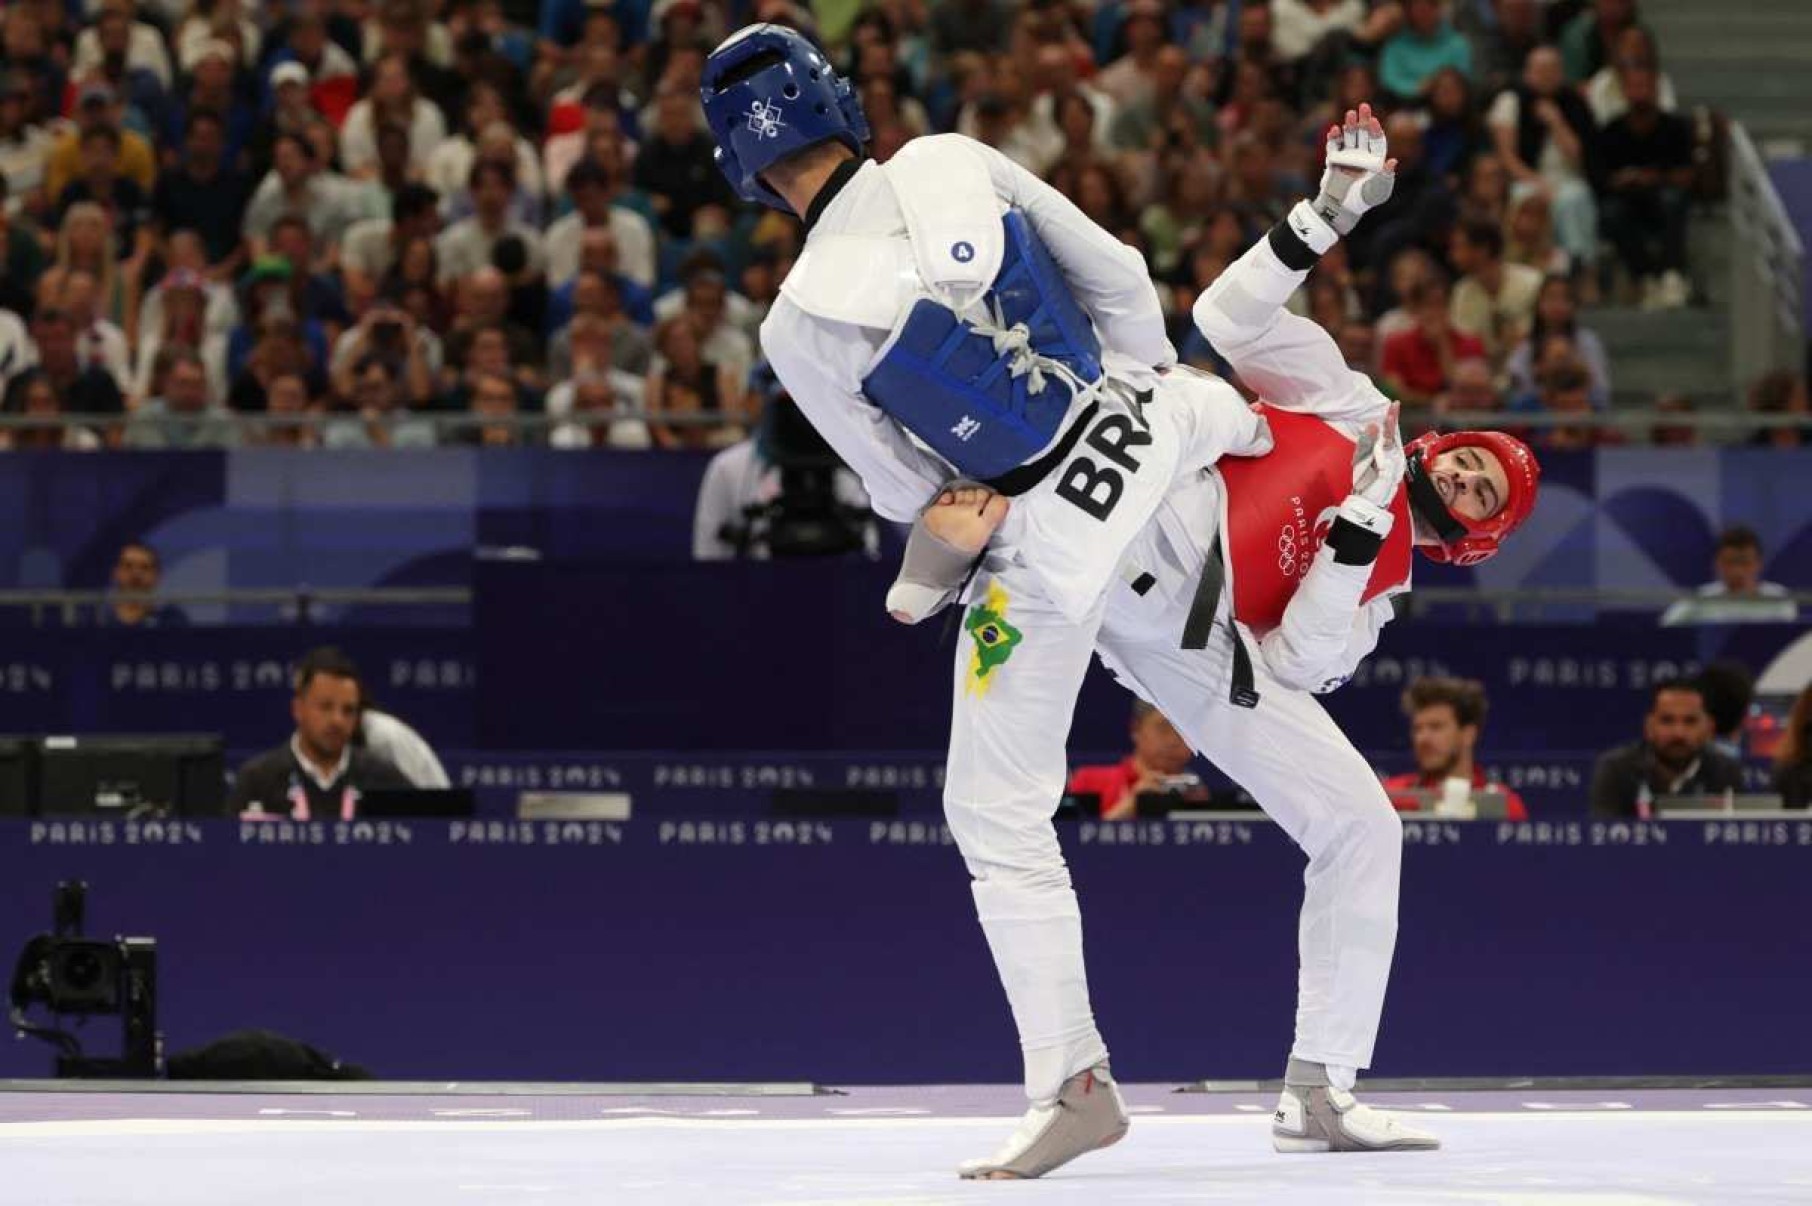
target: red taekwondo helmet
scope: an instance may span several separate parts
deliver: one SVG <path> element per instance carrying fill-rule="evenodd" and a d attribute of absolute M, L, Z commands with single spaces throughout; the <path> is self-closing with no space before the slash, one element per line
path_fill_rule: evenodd
<path fill-rule="evenodd" d="M 1539 489 L 1540 467 L 1530 447 L 1515 437 L 1496 431 L 1462 431 L 1446 434 L 1431 431 L 1410 442 L 1404 449 L 1408 463 L 1406 478 L 1411 508 L 1439 538 L 1440 544 L 1419 546 L 1422 552 L 1436 562 L 1470 566 L 1485 562 L 1498 551 L 1501 541 L 1523 523 L 1534 509 Z M 1507 496 L 1502 506 L 1489 519 L 1473 520 L 1453 513 L 1442 499 L 1427 469 L 1444 452 L 1465 447 L 1479 448 L 1491 452 L 1503 466 L 1507 481 Z"/>

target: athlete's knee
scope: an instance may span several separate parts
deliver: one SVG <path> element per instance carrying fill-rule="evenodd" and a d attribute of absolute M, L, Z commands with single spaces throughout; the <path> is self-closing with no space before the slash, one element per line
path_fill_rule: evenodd
<path fill-rule="evenodd" d="M 1314 820 L 1297 839 L 1312 860 L 1394 865 L 1401 859 L 1402 821 L 1370 770 L 1361 763 L 1351 773 L 1335 777 L 1343 785 L 1338 794 L 1321 794 Z"/>
<path fill-rule="evenodd" d="M 946 795 L 944 805 L 945 817 L 952 836 L 972 875 L 977 879 L 1006 877 L 1029 882 L 1068 882 L 1068 870 L 1047 808 L 1015 806 L 1004 802 L 984 804 Z"/>
<path fill-rule="evenodd" d="M 1367 854 L 1374 860 L 1387 861 L 1393 864 L 1400 863 L 1403 835 L 1402 819 L 1384 792 L 1380 789 L 1374 792 L 1368 792 L 1356 812 L 1356 827 L 1358 840 Z"/>

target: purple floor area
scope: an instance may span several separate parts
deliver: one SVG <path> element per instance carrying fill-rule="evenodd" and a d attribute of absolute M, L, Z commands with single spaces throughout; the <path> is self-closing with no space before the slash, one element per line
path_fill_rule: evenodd
<path fill-rule="evenodd" d="M 958 1180 L 957 1163 L 992 1152 L 1012 1131 L 1023 1103 L 1014 1086 L 861 1087 L 815 1094 L 805 1086 L 658 1094 L 645 1086 L 477 1085 L 330 1086 L 333 1091 L 262 1092 L 254 1086 L 216 1086 L 216 1091 L 76 1091 L 54 1084 L 0 1088 L 0 1204 L 11 1206 L 318 1206 L 325 1202 L 377 1206 L 780 1206 L 964 1206 L 978 1202 L 1108 1204 L 1284 1201 L 1362 1203 L 1368 1206 L 1615 1203 L 1648 1206 L 1812 1201 L 1812 1088 L 1420 1090 L 1367 1095 L 1376 1104 L 1414 1113 L 1414 1124 L 1441 1137 L 1440 1151 L 1347 1156 L 1279 1155 L 1270 1146 L 1268 1092 L 1180 1092 L 1170 1084 L 1126 1087 L 1132 1131 L 1111 1149 L 1086 1155 L 1038 1182 L 1004 1186 Z"/>

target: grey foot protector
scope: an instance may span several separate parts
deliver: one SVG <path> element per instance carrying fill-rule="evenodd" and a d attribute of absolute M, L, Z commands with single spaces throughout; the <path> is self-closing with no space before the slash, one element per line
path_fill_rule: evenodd
<path fill-rule="evenodd" d="M 1285 1076 L 1285 1092 L 1294 1097 L 1301 1106 L 1303 1129 L 1301 1133 L 1286 1130 L 1274 1123 L 1273 1134 L 1276 1138 L 1306 1145 L 1298 1150 L 1322 1150 L 1334 1152 L 1351 1152 L 1437 1149 L 1438 1140 L 1413 1132 L 1386 1143 L 1368 1142 L 1349 1131 L 1341 1116 L 1356 1103 L 1350 1094 L 1340 1093 L 1345 1102 L 1344 1108 L 1337 1103 L 1324 1066 L 1291 1057 Z M 1275 1118 L 1280 1125 L 1285 1116 L 1281 1108 Z"/>
<path fill-rule="evenodd" d="M 922 516 L 944 492 L 983 485 L 978 482 L 959 479 L 946 484 L 920 513 L 921 518 L 911 527 L 898 575 L 887 596 L 887 609 L 905 622 L 916 624 L 940 611 L 954 599 L 965 583 L 980 554 L 963 552 L 937 537 L 923 523 Z"/>
<path fill-rule="evenodd" d="M 1015 1156 L 999 1164 L 982 1163 L 965 1166 L 960 1175 L 965 1179 L 1027 1179 L 1040 1177 L 1088 1152 L 1111 1146 L 1125 1136 L 1131 1123 L 1105 1065 L 1073 1076 L 1065 1083 L 1043 1130 Z"/>

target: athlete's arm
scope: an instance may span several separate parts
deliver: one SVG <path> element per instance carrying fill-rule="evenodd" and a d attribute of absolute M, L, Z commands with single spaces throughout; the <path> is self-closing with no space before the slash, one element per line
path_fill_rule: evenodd
<path fill-rule="evenodd" d="M 1395 614 L 1388 597 L 1360 603 L 1372 570 L 1370 563 L 1357 567 L 1339 564 L 1328 545 L 1323 546 L 1285 611 L 1281 624 L 1260 642 L 1259 649 L 1271 673 L 1283 686 L 1315 693 L 1328 693 L 1344 683 L 1376 646 L 1383 627 Z"/>
<path fill-rule="evenodd" d="M 1024 212 L 1060 267 L 1077 298 L 1093 319 L 1105 348 L 1153 369 L 1173 364 L 1177 356 L 1169 340 L 1159 298 L 1141 254 L 1090 219 L 1066 197 L 994 148 L 972 140 L 961 140 L 985 161 L 996 192 L 1006 203 Z"/>
<path fill-rule="evenodd" d="M 1329 132 L 1327 169 L 1317 199 L 1300 201 L 1281 222 L 1237 260 L 1195 302 L 1192 317 L 1203 334 L 1252 390 L 1269 402 L 1291 409 L 1310 411 L 1333 421 L 1368 422 L 1380 415 L 1388 402 L 1367 377 L 1348 368 L 1333 338 L 1317 324 L 1282 309 L 1319 258 L 1366 211 L 1389 197 L 1395 163 L 1386 159 L 1382 128 L 1364 105 L 1357 113 L 1348 112 L 1346 124 Z"/>
<path fill-rule="evenodd" d="M 784 295 L 776 300 L 761 329 L 761 345 L 778 378 L 813 426 L 859 477 L 876 513 L 893 522 L 910 523 L 950 474 L 939 458 L 921 448 L 895 423 L 861 394 L 858 381 L 874 349 L 864 328 L 810 316 Z"/>

